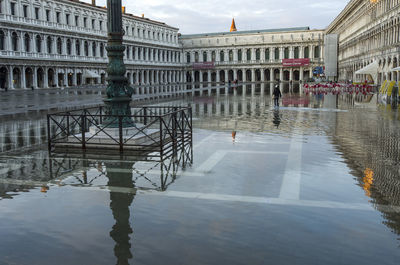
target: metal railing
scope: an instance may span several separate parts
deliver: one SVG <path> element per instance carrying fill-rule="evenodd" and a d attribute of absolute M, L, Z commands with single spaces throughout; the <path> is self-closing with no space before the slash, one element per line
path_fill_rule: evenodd
<path fill-rule="evenodd" d="M 144 152 L 149 156 L 154 156 L 164 158 L 175 155 L 178 149 L 185 152 L 192 152 L 192 107 L 146 106 L 139 108 L 132 108 L 132 116 L 118 116 L 105 114 L 104 107 L 83 109 L 47 115 L 48 145 L 49 151 L 80 149 L 87 150 L 109 150 L 122 152 L 137 153 L 141 156 Z M 131 118 L 132 124 L 128 127 L 124 127 L 127 118 Z M 114 126 L 118 123 L 118 127 Z"/>

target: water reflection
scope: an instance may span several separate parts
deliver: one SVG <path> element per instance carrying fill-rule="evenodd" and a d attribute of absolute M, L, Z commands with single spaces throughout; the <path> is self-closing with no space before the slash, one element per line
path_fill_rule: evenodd
<path fill-rule="evenodd" d="M 275 109 L 273 112 L 273 123 L 276 127 L 277 128 L 279 127 L 281 120 L 280 116 L 279 109 Z"/>

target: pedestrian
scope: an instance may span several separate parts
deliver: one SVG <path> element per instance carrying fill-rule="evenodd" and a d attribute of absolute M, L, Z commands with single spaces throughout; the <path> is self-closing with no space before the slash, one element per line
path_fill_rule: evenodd
<path fill-rule="evenodd" d="M 282 98 L 282 95 L 280 91 L 279 86 L 280 85 L 276 84 L 273 92 L 274 100 L 274 105 L 275 107 L 279 107 L 279 100 L 281 96 Z"/>

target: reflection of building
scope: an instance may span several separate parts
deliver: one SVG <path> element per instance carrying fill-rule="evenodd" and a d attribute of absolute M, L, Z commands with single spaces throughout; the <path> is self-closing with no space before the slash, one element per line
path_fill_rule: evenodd
<path fill-rule="evenodd" d="M 368 118 L 362 117 L 366 114 L 360 111 L 349 113 L 338 113 L 336 116 L 336 126 L 333 138 L 333 143 L 342 154 L 348 167 L 352 170 L 352 174 L 356 177 L 360 188 L 364 190 L 367 196 L 371 197 L 373 203 L 377 205 L 377 210 L 381 211 L 386 220 L 386 224 L 398 234 L 400 234 L 400 214 L 389 210 L 381 205 L 387 205 L 400 206 L 400 181 L 399 176 L 400 168 L 398 163 L 400 155 L 400 147 L 398 143 L 400 138 L 400 134 L 398 128 L 398 120 L 393 119 L 391 115 L 391 109 L 382 111 L 382 113 L 378 113 L 382 118 L 374 117 L 370 115 Z M 348 117 L 348 115 L 354 115 L 354 117 Z"/>
<path fill-rule="evenodd" d="M 39 88 L 75 86 L 90 82 L 105 83 L 108 56 L 106 51 L 107 17 L 106 9 L 95 5 L 96 1 L 92 1 L 92 5 L 77 1 L 67 0 L 29 1 L 0 0 L 0 56 L 2 63 L 0 67 L 0 87 L 17 88 Z M 130 14 L 124 14 L 123 21 L 126 34 L 124 38 L 127 49 L 125 53 L 125 60 L 127 68 L 127 77 L 132 84 L 146 84 L 176 82 L 181 79 L 181 50 L 178 41 L 178 29 L 159 22 L 142 17 L 137 17 Z"/>
<path fill-rule="evenodd" d="M 333 33 L 339 34 L 339 79 L 346 80 L 356 78 L 360 80 L 366 80 L 366 75 L 355 76 L 356 71 L 370 64 L 376 60 L 379 64 L 378 73 L 379 71 L 378 83 L 381 83 L 383 79 L 399 80 L 399 72 L 392 72 L 391 70 L 399 65 L 399 50 L 398 45 L 400 41 L 399 28 L 399 18 L 400 8 L 399 1 L 395 0 L 351 0 L 345 8 L 328 27 L 326 31 L 327 35 Z"/>

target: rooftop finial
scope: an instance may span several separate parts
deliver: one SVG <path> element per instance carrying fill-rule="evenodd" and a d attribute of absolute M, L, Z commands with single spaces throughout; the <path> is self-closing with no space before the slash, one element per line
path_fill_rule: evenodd
<path fill-rule="evenodd" d="M 233 17 L 232 22 L 232 24 L 230 30 L 230 32 L 236 32 L 237 31 L 235 23 L 235 19 Z"/>

